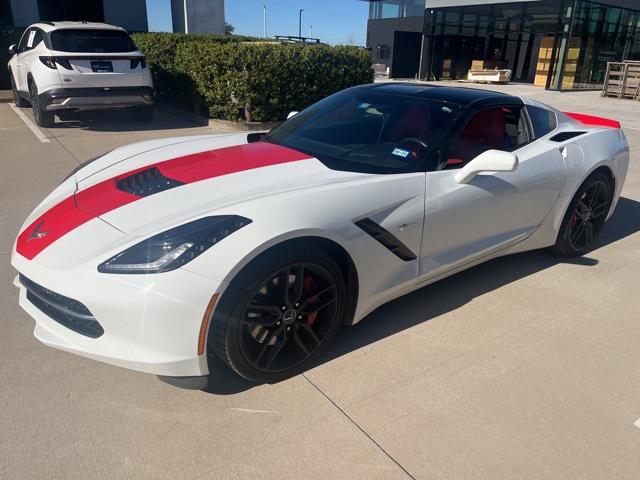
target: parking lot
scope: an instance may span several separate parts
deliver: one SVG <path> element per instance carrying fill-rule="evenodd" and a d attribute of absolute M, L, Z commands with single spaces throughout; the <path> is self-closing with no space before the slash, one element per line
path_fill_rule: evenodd
<path fill-rule="evenodd" d="M 632 148 L 629 174 L 618 208 L 604 229 L 595 249 L 583 258 L 563 262 L 543 250 L 501 258 L 422 289 L 382 307 L 355 327 L 342 329 L 332 346 L 312 370 L 279 384 L 254 386 L 239 379 L 220 365 L 214 372 L 208 392 L 178 390 L 148 375 L 120 369 L 47 348 L 33 338 L 33 322 L 18 306 L 10 259 L 12 243 L 24 218 L 77 164 L 123 144 L 153 138 L 216 132 L 174 111 L 161 109 L 152 124 L 135 123 L 125 112 L 74 115 L 50 129 L 30 128 L 31 110 L 21 109 L 22 118 L 10 104 L 0 104 L 0 222 L 0 479 L 91 479 L 304 478 L 537 479 L 637 479 L 640 471 L 640 123 L 640 102 L 599 98 L 598 92 L 556 93 L 519 85 L 499 87 L 515 94 L 529 94 L 560 109 L 620 119 Z"/>

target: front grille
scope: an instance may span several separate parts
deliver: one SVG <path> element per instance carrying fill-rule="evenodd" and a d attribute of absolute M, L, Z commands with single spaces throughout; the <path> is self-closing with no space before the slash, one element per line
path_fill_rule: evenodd
<path fill-rule="evenodd" d="M 34 282 L 20 273 L 19 279 L 20 283 L 27 289 L 27 298 L 31 303 L 48 316 L 65 327 L 83 335 L 93 338 L 99 338 L 105 331 L 85 305 L 78 301 L 54 292 Z"/>
<path fill-rule="evenodd" d="M 144 197 L 148 196 L 183 185 L 182 182 L 164 176 L 157 167 L 153 167 L 128 176 L 117 181 L 116 185 L 118 189 L 139 196 Z"/>

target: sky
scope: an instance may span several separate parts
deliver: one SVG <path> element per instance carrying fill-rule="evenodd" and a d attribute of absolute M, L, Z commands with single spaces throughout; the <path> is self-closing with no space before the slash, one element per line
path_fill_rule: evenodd
<path fill-rule="evenodd" d="M 269 36 L 298 34 L 298 9 L 304 9 L 302 23 L 303 36 L 312 36 L 330 44 L 349 44 L 364 45 L 366 41 L 366 27 L 368 15 L 368 2 L 356 0 L 267 0 L 267 32 Z M 225 10 L 226 22 L 234 26 L 236 34 L 255 36 L 263 36 L 263 4 L 265 0 L 225 0 Z M 170 0 L 146 0 L 150 31 L 172 31 L 171 20 Z"/>

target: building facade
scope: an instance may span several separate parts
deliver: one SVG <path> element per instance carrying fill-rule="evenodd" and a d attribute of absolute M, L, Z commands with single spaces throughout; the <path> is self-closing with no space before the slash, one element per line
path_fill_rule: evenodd
<path fill-rule="evenodd" d="M 173 32 L 208 34 L 224 34 L 225 19 L 224 4 L 224 0 L 171 0 L 173 28 Z"/>
<path fill-rule="evenodd" d="M 370 0 L 367 45 L 371 52 L 374 63 L 386 64 L 392 77 L 401 78 L 446 79 L 461 79 L 466 77 L 473 61 L 482 61 L 486 64 L 510 69 L 513 73 L 512 81 L 531 83 L 551 90 L 598 89 L 603 83 L 608 61 L 640 60 L 640 0 L 495 0 L 491 2 L 477 0 Z"/>
<path fill-rule="evenodd" d="M 0 0 L 0 20 L 5 24 L 17 27 L 25 27 L 33 23 L 40 21 L 84 20 L 98 22 L 103 22 L 120 26 L 130 31 L 148 31 L 146 0 Z"/>

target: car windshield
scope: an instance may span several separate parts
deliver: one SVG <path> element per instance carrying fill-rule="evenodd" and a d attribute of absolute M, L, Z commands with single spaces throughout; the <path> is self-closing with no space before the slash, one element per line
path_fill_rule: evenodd
<path fill-rule="evenodd" d="M 284 146 L 304 152 L 317 158 L 330 168 L 367 173 L 401 173 L 415 171 L 430 153 L 431 149 L 460 114 L 462 106 L 441 101 L 426 100 L 416 97 L 352 89 L 333 95 L 315 104 L 291 118 L 265 136 L 264 141 Z"/>
<path fill-rule="evenodd" d="M 121 30 L 87 29 L 64 29 L 51 32 L 52 49 L 58 51 L 80 53 L 116 53 L 131 52 L 136 50 L 136 46 L 127 33 Z"/>

